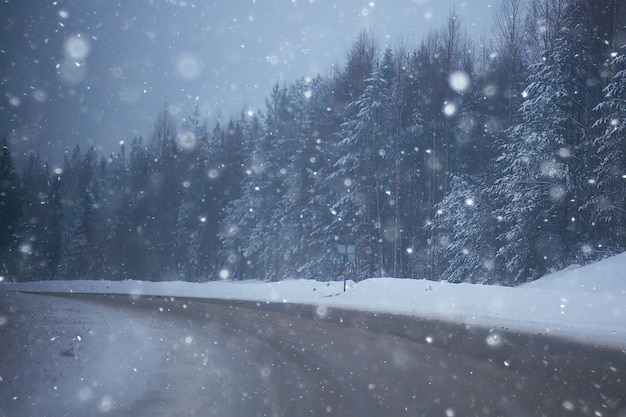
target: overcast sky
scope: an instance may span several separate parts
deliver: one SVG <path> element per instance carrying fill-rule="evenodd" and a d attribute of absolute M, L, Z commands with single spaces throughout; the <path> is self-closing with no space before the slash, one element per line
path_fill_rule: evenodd
<path fill-rule="evenodd" d="M 117 149 L 118 143 L 138 135 L 149 136 L 155 117 L 167 100 L 170 111 L 180 119 L 191 112 L 197 102 L 209 122 L 218 117 L 227 118 L 242 111 L 262 109 L 273 85 L 302 77 L 328 74 L 333 65 L 343 65 L 348 50 L 359 31 L 372 29 L 382 44 L 397 45 L 401 37 L 409 47 L 416 47 L 427 32 L 442 26 L 454 6 L 468 30 L 476 37 L 487 30 L 493 15 L 492 1 L 484 0 L 335 0 L 230 0 L 226 1 L 174 0 L 127 0 L 120 2 L 105 0 L 5 0 L 0 3 L 0 134 L 17 139 L 16 150 L 36 149 L 55 160 L 67 146 L 94 144 L 107 153 Z"/>

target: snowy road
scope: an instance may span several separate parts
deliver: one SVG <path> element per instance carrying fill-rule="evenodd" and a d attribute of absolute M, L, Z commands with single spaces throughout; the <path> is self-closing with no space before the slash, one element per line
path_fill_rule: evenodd
<path fill-rule="evenodd" d="M 580 345 L 558 339 L 509 333 L 502 329 L 483 329 L 406 317 L 295 305 L 153 297 L 78 295 L 37 295 L 0 292 L 0 416 L 114 415 L 119 416 L 317 416 L 330 415 L 353 416 L 581 415 L 626 416 L 626 358 L 621 351 Z"/>

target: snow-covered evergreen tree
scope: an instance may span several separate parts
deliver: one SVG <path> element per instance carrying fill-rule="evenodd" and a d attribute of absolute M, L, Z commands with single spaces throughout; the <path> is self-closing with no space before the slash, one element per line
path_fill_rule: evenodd
<path fill-rule="evenodd" d="M 318 77 L 310 85 L 311 94 L 307 101 L 309 109 L 308 117 L 310 122 L 307 150 L 308 159 L 306 168 L 307 184 L 306 202 L 300 214 L 305 222 L 308 236 L 302 236 L 303 242 L 302 249 L 307 255 L 304 264 L 298 266 L 298 275 L 324 280 L 333 279 L 343 272 L 341 262 L 338 256 L 337 243 L 337 236 L 327 231 L 326 226 L 332 222 L 333 216 L 330 208 L 337 200 L 338 191 L 343 187 L 327 181 L 328 177 L 334 170 L 333 163 L 339 158 L 335 144 L 337 139 L 335 134 L 336 128 L 340 123 L 340 113 L 332 110 L 334 98 L 334 90 L 331 82 Z"/>
<path fill-rule="evenodd" d="M 288 119 L 282 122 L 288 122 L 286 131 L 279 128 L 272 130 L 268 124 L 268 131 L 275 133 L 276 143 L 285 151 L 287 158 L 283 160 L 279 169 L 278 184 L 281 190 L 280 196 L 274 209 L 271 214 L 269 228 L 279 231 L 278 239 L 273 246 L 275 252 L 274 256 L 279 260 L 280 278 L 297 276 L 299 269 L 309 261 L 308 240 L 314 226 L 310 221 L 309 204 L 310 195 L 313 191 L 313 185 L 310 167 L 312 163 L 311 159 L 314 142 L 312 127 L 310 99 L 314 93 L 310 81 L 300 80 L 290 87 L 288 95 L 289 108 Z"/>
<path fill-rule="evenodd" d="M 264 136 L 262 123 L 259 115 L 254 115 L 249 122 L 243 137 L 241 169 L 244 174 L 240 182 L 238 194 L 231 199 L 222 207 L 218 207 L 223 217 L 221 221 L 218 236 L 222 246 L 220 254 L 229 277 L 238 279 L 249 278 L 260 278 L 256 271 L 251 269 L 257 260 L 250 250 L 252 232 L 256 225 L 256 219 L 263 209 L 263 197 L 258 188 L 257 181 L 261 181 L 265 167 L 265 163 L 260 145 Z M 218 131 L 214 131 L 214 137 L 221 135 Z M 219 181 L 219 177 L 215 177 L 214 181 Z"/>
<path fill-rule="evenodd" d="M 544 61 L 532 67 L 528 86 L 524 93 L 526 99 L 520 108 L 521 122 L 508 130 L 508 142 L 503 145 L 499 159 L 504 175 L 496 181 L 493 192 L 504 204 L 497 211 L 501 227 L 499 256 L 506 265 L 509 283 L 517 283 L 539 277 L 549 269 L 565 267 L 576 240 L 576 218 L 578 207 L 572 203 L 578 189 L 572 173 L 578 169 L 576 154 L 580 149 L 581 138 L 586 133 L 574 117 L 580 85 L 575 82 L 584 78 L 578 72 L 580 68 L 581 49 L 574 34 L 565 26 L 553 48 L 547 51 Z"/>
<path fill-rule="evenodd" d="M 483 184 L 468 177 L 458 176 L 451 181 L 449 192 L 443 200 L 435 206 L 436 212 L 433 223 L 433 243 L 435 263 L 438 269 L 437 275 L 450 282 L 458 283 L 463 282 L 491 284 L 498 283 L 494 274 L 495 264 L 495 244 L 493 231 L 495 223 L 492 213 L 493 208 L 487 191 Z"/>
<path fill-rule="evenodd" d="M 342 124 L 340 132 L 342 139 L 338 144 L 340 157 L 335 164 L 335 171 L 331 175 L 331 179 L 335 177 L 342 179 L 345 188 L 332 208 L 336 215 L 328 231 L 336 235 L 341 239 L 356 245 L 357 255 L 356 278 L 360 279 L 373 276 L 385 276 L 387 265 L 384 260 L 383 243 L 390 226 L 385 223 L 386 218 L 383 214 L 391 192 L 395 189 L 392 183 L 394 146 L 391 140 L 390 129 L 391 92 L 380 71 L 376 69 L 366 81 L 364 93 L 348 106 L 349 118 Z"/>
<path fill-rule="evenodd" d="M 233 213 L 240 221 L 233 221 L 234 217 L 230 216 L 228 229 L 232 232 L 236 229 L 238 241 L 243 238 L 243 247 L 241 251 L 246 259 L 258 268 L 262 269 L 266 277 L 276 279 L 280 277 L 284 254 L 280 253 L 278 247 L 282 234 L 281 225 L 277 224 L 275 211 L 279 209 L 282 196 L 287 191 L 285 181 L 288 175 L 295 174 L 288 171 L 290 158 L 295 156 L 296 148 L 293 141 L 297 128 L 297 109 L 290 105 L 288 88 L 276 85 L 270 99 L 266 101 L 267 112 L 264 122 L 264 130 L 262 136 L 256 141 L 248 162 L 248 175 L 245 181 L 241 200 L 233 203 L 237 208 L 233 209 Z"/>
<path fill-rule="evenodd" d="M 243 213 L 240 209 L 231 209 L 231 219 L 229 224 L 246 225 L 246 231 L 237 226 L 240 233 L 250 233 L 246 248 L 243 252 L 245 257 L 252 262 L 261 265 L 267 277 L 274 279 L 295 276 L 298 267 L 307 262 L 306 239 L 311 233 L 307 229 L 310 225 L 302 212 L 307 208 L 308 193 L 310 189 L 310 178 L 308 168 L 311 162 L 309 152 L 315 141 L 311 136 L 308 98 L 313 94 L 308 82 L 302 80 L 289 87 L 276 87 L 267 103 L 267 112 L 264 125 L 264 134 L 258 141 L 252 153 L 242 199 L 234 204 L 247 208 Z M 232 215 L 240 216 L 240 221 L 234 224 Z"/>
<path fill-rule="evenodd" d="M 591 212 L 591 219 L 597 236 L 596 249 L 602 252 L 617 252 L 625 249 L 626 227 L 626 55 L 623 51 L 612 62 L 615 72 L 612 81 L 604 90 L 606 99 L 596 107 L 596 111 L 600 112 L 601 116 L 594 126 L 603 129 L 603 133 L 594 141 L 594 146 L 597 150 L 599 158 L 599 164 L 593 173 L 597 176 L 590 181 L 595 184 L 596 188 L 589 205 Z"/>

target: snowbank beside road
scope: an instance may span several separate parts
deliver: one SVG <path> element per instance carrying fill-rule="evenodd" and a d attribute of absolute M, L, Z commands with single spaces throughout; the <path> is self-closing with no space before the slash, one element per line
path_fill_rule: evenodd
<path fill-rule="evenodd" d="M 592 344 L 599 344 L 626 349 L 626 254 L 621 254 L 597 263 L 580 268 L 569 268 L 528 284 L 514 288 L 506 287 L 388 278 L 368 279 L 357 284 L 349 283 L 347 292 L 343 293 L 343 282 L 321 282 L 310 280 L 290 280 L 272 283 L 257 281 L 214 281 L 205 283 L 126 281 L 47 281 L 27 283 L 0 282 L 0 290 L 90 293 L 108 293 L 250 300 L 258 301 L 318 304 L 346 308 L 411 315 L 526 332 L 556 335 Z"/>
<path fill-rule="evenodd" d="M 516 288 L 467 284 L 452 284 L 441 282 L 383 279 L 362 281 L 348 293 L 337 300 L 336 304 L 345 307 L 407 314 L 474 325 L 561 336 L 587 343 L 608 345 L 626 349 L 626 295 L 622 293 L 590 293 L 521 287 Z"/>
<path fill-rule="evenodd" d="M 626 252 L 583 267 L 571 267 L 555 273 L 546 276 L 536 281 L 531 282 L 522 286 L 525 288 L 534 288 L 546 290 L 602 293 L 606 293 L 626 295 Z"/>

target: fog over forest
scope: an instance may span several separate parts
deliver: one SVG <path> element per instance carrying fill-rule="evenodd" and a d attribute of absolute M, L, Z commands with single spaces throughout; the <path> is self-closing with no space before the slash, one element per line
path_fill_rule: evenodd
<path fill-rule="evenodd" d="M 588 263 L 626 249 L 626 166 L 624 138 L 626 115 L 625 7 L 615 0 L 502 0 L 493 18 L 491 36 L 479 45 L 468 36 L 463 21 L 453 14 L 412 48 L 404 44 L 389 46 L 370 31 L 360 32 L 345 55 L 336 57 L 341 67 L 275 85 L 260 112 L 249 108 L 231 119 L 208 121 L 199 105 L 184 112 L 173 112 L 166 101 L 155 118 L 152 134 L 126 141 L 110 155 L 88 147 L 76 147 L 61 164 L 48 164 L 47 155 L 31 152 L 18 164 L 12 138 L 3 138 L 0 160 L 0 275 L 11 280 L 94 278 L 204 281 L 218 279 L 338 278 L 345 272 L 354 280 L 385 276 L 515 285 L 575 263 Z M 354 247 L 355 257 L 346 263 L 337 246 Z"/>
<path fill-rule="evenodd" d="M 103 155 L 116 150 L 121 140 L 129 142 L 136 136 L 149 136 L 156 115 L 166 100 L 171 114 L 178 120 L 189 114 L 197 104 L 202 115 L 211 124 L 218 120 L 227 121 L 231 115 L 261 109 L 274 84 L 291 83 L 302 77 L 329 76 L 343 65 L 346 52 L 361 30 L 372 31 L 382 45 L 405 44 L 414 48 L 427 33 L 443 24 L 453 8 L 470 35 L 477 39 L 485 32 L 493 12 L 489 0 L 462 1 L 406 0 L 379 3 L 371 0 L 298 1 L 282 0 L 231 0 L 227 2 L 207 2 L 160 0 L 123 2 L 69 0 L 30 2 L 7 0 L 0 3 L 0 85 L 2 92 L 0 103 L 0 135 L 7 134 L 16 153 L 32 151 L 46 154 L 50 163 L 61 163 L 65 154 L 78 144 L 83 148 L 93 145 Z"/>

